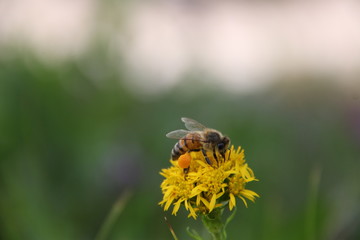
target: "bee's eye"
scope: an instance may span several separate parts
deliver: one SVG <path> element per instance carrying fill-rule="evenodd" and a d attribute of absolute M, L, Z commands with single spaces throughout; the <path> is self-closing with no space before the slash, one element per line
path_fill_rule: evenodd
<path fill-rule="evenodd" d="M 225 146 L 224 143 L 219 143 L 218 145 L 218 149 L 221 150 L 223 150 Z"/>

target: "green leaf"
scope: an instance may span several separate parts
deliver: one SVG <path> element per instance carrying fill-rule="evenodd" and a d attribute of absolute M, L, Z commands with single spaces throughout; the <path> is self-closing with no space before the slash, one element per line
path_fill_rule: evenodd
<path fill-rule="evenodd" d="M 223 229 L 223 232 L 225 236 L 226 239 L 227 237 L 226 228 L 228 224 L 232 221 L 236 213 L 237 208 L 235 207 L 233 211 L 230 216 L 226 219 Z"/>
<path fill-rule="evenodd" d="M 186 230 L 190 237 L 191 236 L 193 239 L 198 240 L 203 240 L 197 232 L 197 231 L 193 229 L 189 229 L 191 228 L 189 227 L 188 226 Z"/>

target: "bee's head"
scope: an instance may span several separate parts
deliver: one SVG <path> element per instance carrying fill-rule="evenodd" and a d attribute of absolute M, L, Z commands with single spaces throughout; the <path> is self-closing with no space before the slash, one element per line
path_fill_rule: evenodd
<path fill-rule="evenodd" d="M 226 136 L 225 135 L 217 145 L 218 150 L 223 157 L 224 157 L 224 155 L 226 151 L 227 150 L 230 143 L 230 141 L 229 137 Z"/>
<path fill-rule="evenodd" d="M 208 140 L 208 141 L 212 147 L 216 148 L 216 149 L 223 157 L 224 158 L 226 150 L 228 149 L 230 142 L 230 141 L 229 137 L 225 136 L 223 136 L 220 132 L 212 130 L 208 132 L 206 137 Z"/>

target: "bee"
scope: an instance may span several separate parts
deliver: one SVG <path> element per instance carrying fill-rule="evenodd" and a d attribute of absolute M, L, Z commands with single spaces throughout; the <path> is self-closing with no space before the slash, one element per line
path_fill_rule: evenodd
<path fill-rule="evenodd" d="M 228 148 L 230 141 L 229 137 L 225 136 L 220 132 L 214 129 L 208 128 L 196 121 L 192 119 L 184 117 L 180 119 L 185 123 L 185 126 L 188 130 L 181 129 L 170 132 L 166 134 L 166 137 L 176 139 L 180 139 L 174 146 L 171 153 L 172 160 L 177 160 L 181 157 L 182 158 L 192 151 L 201 151 L 207 163 L 211 166 L 211 162 L 208 157 L 207 152 L 211 152 L 215 160 L 218 161 L 216 153 L 219 153 L 225 159 L 225 153 Z M 190 163 L 183 166 L 185 172 L 189 171 L 188 170 Z"/>

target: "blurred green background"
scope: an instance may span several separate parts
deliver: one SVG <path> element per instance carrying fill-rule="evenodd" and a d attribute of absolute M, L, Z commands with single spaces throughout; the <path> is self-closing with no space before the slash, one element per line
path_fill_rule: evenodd
<path fill-rule="evenodd" d="M 149 94 L 129 88 L 127 83 L 133 76 L 126 71 L 126 65 L 121 63 L 121 57 L 116 61 L 101 39 L 99 43 L 81 56 L 58 62 L 46 61 L 29 51 L 21 48 L 3 47 L 0 61 L 0 238 L 8 240 L 21 239 L 94 239 L 99 232 L 114 204 L 125 194 L 129 194 L 123 210 L 115 220 L 107 239 L 172 239 L 168 226 L 164 220 L 165 215 L 180 239 L 190 239 L 185 230 L 189 225 L 205 236 L 200 221 L 186 218 L 187 213 L 183 210 L 175 217 L 157 205 L 162 197 L 159 186 L 162 180 L 159 171 L 169 166 L 170 151 L 175 142 L 165 137 L 167 132 L 184 127 L 179 118 L 184 116 L 193 118 L 228 135 L 235 146 L 241 146 L 245 149 L 246 159 L 260 181 L 249 184 L 248 188 L 262 196 L 246 208 L 239 202 L 236 218 L 228 226 L 228 239 L 360 239 L 360 101 L 359 88 L 344 89 L 335 77 L 306 71 L 293 75 L 281 74 L 268 86 L 255 91 L 243 92 L 230 92 L 221 87 L 221 79 L 215 84 L 207 83 L 205 79 L 210 77 L 205 72 L 191 71 L 172 87 L 157 94 Z"/>

